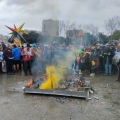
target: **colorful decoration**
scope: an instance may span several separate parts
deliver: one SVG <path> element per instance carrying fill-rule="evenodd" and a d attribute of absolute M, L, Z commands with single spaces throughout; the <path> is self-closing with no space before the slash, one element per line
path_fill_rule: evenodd
<path fill-rule="evenodd" d="M 5 26 L 13 32 L 9 34 L 12 34 L 12 37 L 15 45 L 16 44 L 18 46 L 22 46 L 21 43 L 21 37 L 26 43 L 26 41 L 20 33 L 22 33 L 23 32 L 22 27 L 23 27 L 25 23 L 24 23 L 19 27 L 17 28 L 14 23 L 14 28 L 12 28 L 7 26 Z"/>

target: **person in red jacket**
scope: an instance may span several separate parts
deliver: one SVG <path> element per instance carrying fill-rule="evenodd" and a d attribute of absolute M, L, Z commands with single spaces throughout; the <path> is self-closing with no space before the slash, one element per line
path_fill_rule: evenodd
<path fill-rule="evenodd" d="M 27 73 L 28 69 L 31 76 L 32 75 L 31 71 L 31 67 L 33 56 L 34 58 L 34 53 L 31 47 L 30 48 L 30 44 L 27 44 L 27 47 L 26 47 L 22 50 L 21 55 L 23 56 L 24 66 L 24 70 L 26 77 L 28 75 Z"/>

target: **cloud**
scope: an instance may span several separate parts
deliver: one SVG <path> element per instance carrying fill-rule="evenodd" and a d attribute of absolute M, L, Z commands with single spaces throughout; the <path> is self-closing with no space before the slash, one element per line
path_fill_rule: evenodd
<path fill-rule="evenodd" d="M 18 6 L 24 5 L 22 6 L 28 5 L 28 4 L 33 2 L 37 0 L 6 0 L 6 5 L 20 5 Z"/>
<path fill-rule="evenodd" d="M 26 23 L 24 27 L 27 29 L 32 29 L 41 30 L 41 27 L 43 19 L 51 19 L 66 20 L 64 21 L 70 20 L 71 22 L 75 22 L 78 24 L 87 24 L 91 23 L 96 26 L 100 27 L 101 30 L 105 29 L 103 27 L 104 21 L 114 16 L 119 15 L 120 7 L 119 9 L 120 1 L 120 0 L 75 0 L 0 0 L 1 4 L 0 5 L 0 14 L 2 19 L 0 21 L 4 21 L 1 23 L 0 22 L 0 27 L 2 27 L 2 24 L 7 24 L 11 26 L 15 23 L 16 24 L 19 26 L 20 24 L 24 22 Z M 5 28 L 3 26 L 3 31 L 6 32 Z"/>

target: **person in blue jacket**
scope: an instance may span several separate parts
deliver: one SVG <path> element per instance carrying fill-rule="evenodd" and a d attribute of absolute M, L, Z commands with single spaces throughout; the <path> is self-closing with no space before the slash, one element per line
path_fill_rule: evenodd
<path fill-rule="evenodd" d="M 13 63 L 13 67 L 15 72 L 17 72 L 19 69 L 19 65 L 21 57 L 21 50 L 15 45 L 13 45 L 12 54 L 14 58 Z"/>

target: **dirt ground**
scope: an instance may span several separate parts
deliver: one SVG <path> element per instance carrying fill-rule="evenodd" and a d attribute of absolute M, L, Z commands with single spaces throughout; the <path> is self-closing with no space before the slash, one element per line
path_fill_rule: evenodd
<path fill-rule="evenodd" d="M 11 75 L 1 74 L 0 77 L 0 120 L 120 120 L 120 83 L 115 81 L 117 75 L 109 76 L 97 75 L 94 77 L 87 76 L 89 77 L 91 81 L 91 85 L 95 90 L 96 92 L 90 95 L 91 100 L 79 99 L 74 98 L 58 97 L 46 96 L 36 95 L 24 94 L 21 87 L 25 86 L 31 77 L 32 76 L 24 76 L 23 73 L 18 73 L 15 75 Z M 97 97 L 98 99 L 95 98 Z"/>

